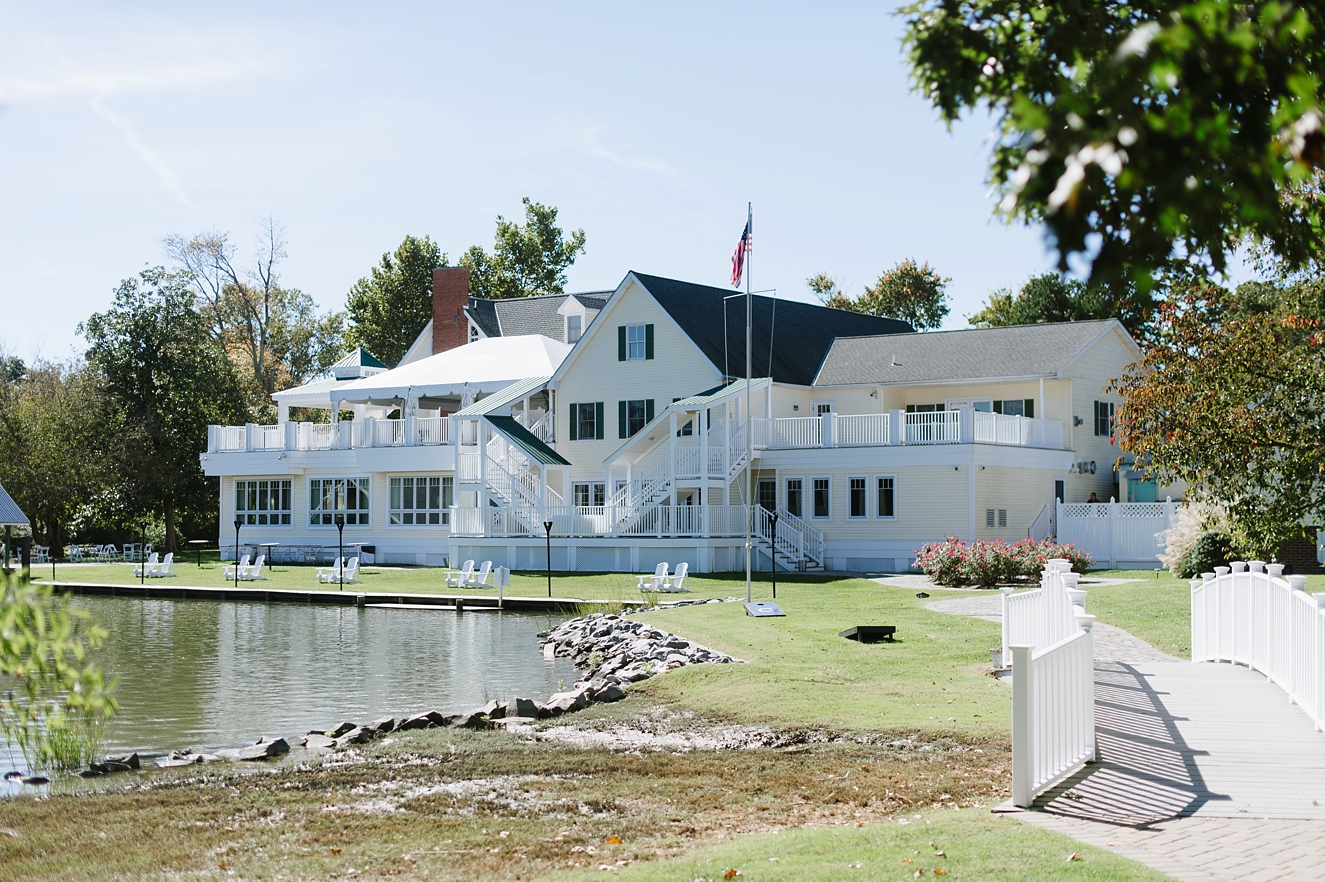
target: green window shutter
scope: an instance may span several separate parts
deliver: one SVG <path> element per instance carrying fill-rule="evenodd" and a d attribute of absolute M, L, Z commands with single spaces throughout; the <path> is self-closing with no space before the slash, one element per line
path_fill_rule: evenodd
<path fill-rule="evenodd" d="M 654 325 L 650 323 L 645 325 L 645 346 L 646 352 L 645 356 L 646 360 L 652 360 L 654 357 Z"/>
<path fill-rule="evenodd" d="M 601 440 L 604 438 L 604 402 L 595 402 L 596 429 L 595 440 Z"/>
<path fill-rule="evenodd" d="M 1029 398 L 1024 400 L 1024 416 L 1031 418 L 1035 417 L 1034 408 L 1035 400 Z"/>
<path fill-rule="evenodd" d="M 578 440 L 578 403 L 570 403 L 569 428 L 569 440 Z"/>
<path fill-rule="evenodd" d="M 652 421 L 655 415 L 654 404 L 654 400 L 649 398 L 646 402 L 646 423 Z"/>
<path fill-rule="evenodd" d="M 626 326 L 618 326 L 618 361 L 625 361 L 627 358 L 627 333 Z"/>
<path fill-rule="evenodd" d="M 623 400 L 618 402 L 619 432 L 619 438 L 624 439 L 628 437 L 627 414 L 628 403 Z"/>

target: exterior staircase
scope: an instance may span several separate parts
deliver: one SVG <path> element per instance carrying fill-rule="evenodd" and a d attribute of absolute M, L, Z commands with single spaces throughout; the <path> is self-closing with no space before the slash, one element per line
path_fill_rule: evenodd
<path fill-rule="evenodd" d="M 772 519 L 768 510 L 756 504 L 752 535 L 756 548 L 768 556 L 779 569 L 790 572 L 802 572 L 821 571 L 825 570 L 823 533 L 781 507 L 777 511 L 777 530 L 774 538 Z"/>

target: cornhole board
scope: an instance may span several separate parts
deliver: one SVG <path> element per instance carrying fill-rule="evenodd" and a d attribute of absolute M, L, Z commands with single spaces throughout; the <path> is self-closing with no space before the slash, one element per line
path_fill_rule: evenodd
<path fill-rule="evenodd" d="M 786 615 L 775 602 L 768 601 L 746 602 L 744 606 L 747 616 L 760 617 L 778 617 Z"/>
<path fill-rule="evenodd" d="M 873 643 L 882 641 L 893 642 L 893 638 L 896 631 L 896 626 L 883 625 L 881 626 L 855 626 L 839 632 L 839 636 L 862 643 Z"/>

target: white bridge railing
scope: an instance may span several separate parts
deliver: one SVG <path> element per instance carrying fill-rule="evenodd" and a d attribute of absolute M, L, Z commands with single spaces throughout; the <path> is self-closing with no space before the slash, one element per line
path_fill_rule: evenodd
<path fill-rule="evenodd" d="M 1228 662 L 1243 664 L 1264 674 L 1309 715 L 1318 730 L 1325 730 L 1325 593 L 1308 594 L 1304 591 L 1306 576 L 1282 576 L 1283 565 L 1234 561 L 1230 567 L 1216 567 L 1216 573 L 1204 573 L 1201 580 L 1191 582 L 1192 661 Z"/>
<path fill-rule="evenodd" d="M 1028 808 L 1036 796 L 1096 758 L 1093 637 L 1094 616 L 1085 614 L 1085 592 L 1076 588 L 1078 575 L 1069 571 L 1066 559 L 1048 560 L 1039 588 L 1019 594 L 1003 589 L 1003 656 L 1013 669 L 1013 803 Z"/>

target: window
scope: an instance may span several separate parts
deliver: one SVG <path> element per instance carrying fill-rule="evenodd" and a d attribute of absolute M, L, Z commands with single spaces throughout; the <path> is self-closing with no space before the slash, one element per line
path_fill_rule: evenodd
<path fill-rule="evenodd" d="M 762 478 L 758 480 L 757 491 L 757 504 L 768 511 L 772 512 L 777 510 L 776 488 L 776 483 L 774 479 Z"/>
<path fill-rule="evenodd" d="M 605 505 L 605 484 L 601 482 L 582 482 L 573 484 L 573 504 L 578 507 L 601 507 Z"/>
<path fill-rule="evenodd" d="M 803 480 L 799 478 L 789 478 L 786 482 L 786 508 L 789 513 L 799 518 L 803 516 Z"/>
<path fill-rule="evenodd" d="M 1020 399 L 998 400 L 993 401 L 993 412 L 1014 416 L 1034 417 L 1034 399 Z"/>
<path fill-rule="evenodd" d="M 568 315 L 566 318 L 566 343 L 573 344 L 579 341 L 583 332 L 583 316 L 578 315 Z"/>
<path fill-rule="evenodd" d="M 479 338 L 479 331 L 477 327 L 471 324 L 469 331 L 469 342 L 476 342 Z"/>
<path fill-rule="evenodd" d="M 813 517 L 817 519 L 826 519 L 830 517 L 830 478 L 815 478 L 812 485 L 813 491 Z"/>
<path fill-rule="evenodd" d="M 1096 436 L 1108 437 L 1112 435 L 1112 424 L 1115 412 L 1115 407 L 1113 403 L 1102 401 L 1094 401 L 1095 414 L 1094 419 Z"/>
<path fill-rule="evenodd" d="M 654 324 L 640 324 L 642 325 L 618 326 L 618 361 L 648 360 L 654 358 Z"/>
<path fill-rule="evenodd" d="M 830 401 L 828 402 L 815 402 L 815 414 L 820 417 L 832 414 L 833 412 L 834 403 Z"/>
<path fill-rule="evenodd" d="M 241 480 L 235 482 L 235 520 L 251 525 L 290 525 L 292 514 L 291 480 Z"/>
<path fill-rule="evenodd" d="M 394 525 L 444 525 L 449 523 L 449 510 L 453 503 L 453 476 L 439 477 L 392 477 L 390 481 L 389 504 L 389 524 Z"/>
<path fill-rule="evenodd" d="M 633 436 L 644 428 L 647 423 L 654 418 L 654 403 L 652 399 L 641 400 L 619 401 L 619 438 L 625 439 Z"/>
<path fill-rule="evenodd" d="M 986 528 L 994 528 L 996 521 L 995 519 L 996 513 L 994 509 L 986 509 Z"/>
<path fill-rule="evenodd" d="M 343 515 L 345 525 L 369 525 L 370 478 L 343 478 L 339 479 L 310 479 L 310 508 L 309 525 L 334 525 L 336 515 Z"/>
<path fill-rule="evenodd" d="M 997 514 L 998 528 L 1007 528 L 1007 509 L 997 509 Z"/>
<path fill-rule="evenodd" d="M 940 412 L 944 410 L 944 406 L 939 404 L 908 404 L 906 407 L 906 413 L 925 413 Z"/>
<path fill-rule="evenodd" d="M 867 479 L 863 477 L 849 477 L 848 482 L 848 518 L 862 519 L 867 517 Z"/>
<path fill-rule="evenodd" d="M 876 517 L 882 519 L 892 519 L 896 517 L 895 510 L 895 478 L 891 476 L 876 476 Z"/>
<path fill-rule="evenodd" d="M 604 406 L 602 402 L 590 402 L 588 403 L 571 403 L 570 408 L 570 440 L 603 440 L 603 414 Z"/>

